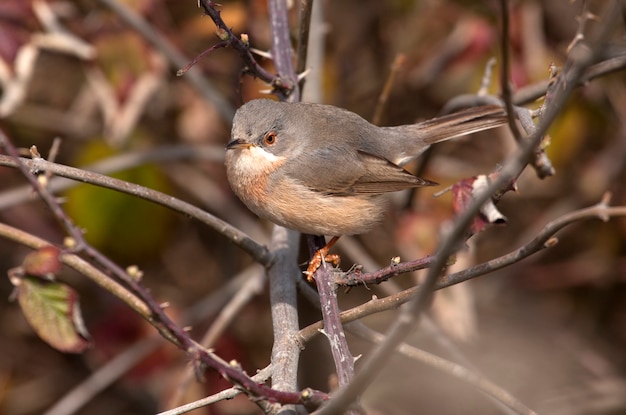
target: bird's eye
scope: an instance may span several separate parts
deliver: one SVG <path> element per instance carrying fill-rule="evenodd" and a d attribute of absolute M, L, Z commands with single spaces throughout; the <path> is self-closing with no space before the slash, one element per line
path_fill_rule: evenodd
<path fill-rule="evenodd" d="M 277 137 L 277 136 L 276 132 L 272 131 L 268 132 L 264 135 L 264 143 L 267 145 L 271 145 L 275 144 Z"/>

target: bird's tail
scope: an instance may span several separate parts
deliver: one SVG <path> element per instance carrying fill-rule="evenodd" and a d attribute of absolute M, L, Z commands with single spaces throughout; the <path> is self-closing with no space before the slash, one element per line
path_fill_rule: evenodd
<path fill-rule="evenodd" d="M 495 105 L 487 105 L 470 108 L 422 122 L 415 126 L 419 126 L 419 134 L 423 139 L 426 144 L 433 144 L 450 139 L 498 127 L 507 123 L 507 116 L 506 112 L 502 107 Z"/>

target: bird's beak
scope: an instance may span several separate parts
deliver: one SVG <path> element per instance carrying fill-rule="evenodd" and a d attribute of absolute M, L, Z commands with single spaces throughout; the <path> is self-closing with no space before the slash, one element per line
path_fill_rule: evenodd
<path fill-rule="evenodd" d="M 236 139 L 227 144 L 226 148 L 227 150 L 245 148 L 249 148 L 253 146 L 252 144 L 244 141 L 245 140 L 240 139 Z"/>

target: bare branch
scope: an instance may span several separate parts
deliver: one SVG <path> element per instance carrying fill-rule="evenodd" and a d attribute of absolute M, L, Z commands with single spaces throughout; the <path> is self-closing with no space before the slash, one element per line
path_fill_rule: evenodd
<path fill-rule="evenodd" d="M 243 232 L 214 216 L 190 204 L 163 193 L 145 187 L 84 170 L 42 160 L 34 160 L 20 159 L 30 170 L 51 171 L 56 175 L 118 191 L 142 198 L 169 208 L 194 218 L 220 233 L 240 247 L 263 265 L 271 264 L 271 256 L 266 247 L 258 244 Z M 17 162 L 9 157 L 0 155 L 0 165 L 12 167 L 17 167 Z"/>

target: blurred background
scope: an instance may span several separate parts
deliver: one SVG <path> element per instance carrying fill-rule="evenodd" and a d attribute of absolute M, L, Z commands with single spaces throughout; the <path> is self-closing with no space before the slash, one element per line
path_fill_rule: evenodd
<path fill-rule="evenodd" d="M 0 126 L 19 148 L 35 145 L 46 159 L 55 138 L 61 138 L 56 162 L 79 167 L 110 159 L 109 175 L 174 195 L 225 219 L 263 243 L 268 241 L 271 226 L 253 217 L 230 192 L 223 166 L 223 149 L 229 138 L 229 113 L 268 87 L 251 77 L 241 77 L 242 61 L 232 49 L 217 49 L 194 65 L 228 105 L 216 108 L 157 48 L 134 30 L 104 0 L 48 1 L 3 0 L 0 5 Z M 438 293 L 425 325 L 410 338 L 414 344 L 475 368 L 541 414 L 626 414 L 626 219 L 614 219 L 607 223 L 592 219 L 572 225 L 559 234 L 559 244 L 510 267 Z M 393 72 L 394 80 L 380 120 L 381 125 L 399 125 L 433 117 L 456 95 L 478 92 L 488 59 L 498 56 L 500 21 L 497 1 L 343 1 L 323 2 L 323 21 L 314 25 L 325 34 L 323 63 L 314 69 L 321 74 L 321 101 L 349 109 L 371 120 L 384 85 Z M 10 415 L 42 414 L 88 377 L 134 346 L 139 363 L 119 376 L 75 413 L 85 414 L 149 414 L 214 393 L 231 385 L 208 372 L 203 383 L 192 383 L 177 397 L 189 364 L 184 354 L 154 335 L 156 331 L 113 296 L 68 269 L 58 277 L 76 289 L 93 346 L 81 355 L 61 354 L 42 342 L 29 326 L 16 303 L 9 300 L 13 288 L 7 277 L 0 282 L 0 413 Z M 62 191 L 63 206 L 91 243 L 124 267 L 136 263 L 144 272 L 143 282 L 158 300 L 170 302 L 169 314 L 180 321 L 194 320 L 192 332 L 199 339 L 236 288 L 235 276 L 253 264 L 250 258 L 220 235 L 193 220 L 137 198 L 81 184 Z M 571 211 L 597 203 L 610 190 L 614 206 L 626 204 L 626 74 L 618 71 L 579 88 L 551 129 L 548 153 L 557 175 L 540 181 L 529 168 L 518 181 L 519 192 L 507 194 L 497 207 L 509 219 L 506 226 L 491 228 L 473 238 L 458 260 L 459 269 L 505 254 L 528 242 L 546 223 Z M 420 166 L 407 166 L 442 186 L 398 196 L 383 224 L 372 232 L 339 245 L 344 270 L 356 262 L 368 269 L 386 265 L 394 255 L 414 260 L 435 250 L 441 226 L 453 216 L 450 193 L 434 199 L 432 194 L 462 179 L 491 171 L 516 148 L 505 128 L 438 145 Z M 511 80 L 514 90 L 547 80 L 551 63 L 561 67 L 576 33 L 584 3 L 591 13 L 600 13 L 605 1 L 511 1 Z M 372 414 L 457 413 L 505 414 L 498 406 L 470 387 L 399 355 L 362 400 Z M 120 0 L 190 60 L 218 41 L 213 23 L 192 1 L 154 0 Z M 273 339 L 268 294 L 264 287 L 244 306 L 213 346 L 224 360 L 237 359 L 250 374 L 268 364 Z M 30 193 L 18 171 L 0 167 L 0 221 L 59 244 L 66 235 L 42 203 Z M 248 33 L 252 47 L 267 51 L 271 34 L 265 1 L 222 1 L 222 17 L 235 33 Z M 330 390 L 334 365 L 321 335 L 306 346 L 301 359 L 301 386 Z M 419 276 L 406 274 L 378 287 L 360 287 L 339 294 L 344 309 L 415 284 Z M 174 145 L 213 150 L 206 156 L 157 162 L 125 162 L 118 157 Z M 261 411 L 242 397 L 193 412 L 199 414 L 246 414 Z M 18 266 L 30 249 L 0 238 L 0 269 Z M 320 320 L 316 308 L 301 298 L 301 326 Z M 396 311 L 368 317 L 366 324 L 385 330 Z M 624 51 L 624 30 L 621 26 L 606 53 Z M 350 336 L 354 354 L 366 353 L 371 346 Z M 295 40 L 298 12 L 296 3 L 290 15 Z M 497 63 L 490 92 L 498 94 Z M 585 30 L 593 30 L 603 23 L 589 18 Z M 271 72 L 271 61 L 258 59 Z"/>

